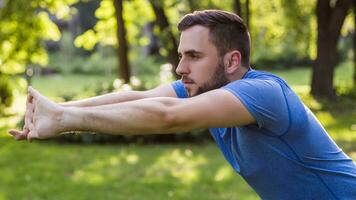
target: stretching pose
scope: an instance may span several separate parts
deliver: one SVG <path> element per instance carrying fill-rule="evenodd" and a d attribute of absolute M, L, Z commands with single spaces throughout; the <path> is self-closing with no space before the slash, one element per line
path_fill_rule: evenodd
<path fill-rule="evenodd" d="M 241 175 L 262 199 L 285 200 L 318 199 L 322 200 L 337 199 L 356 199 L 356 165 L 333 141 L 314 115 L 301 101 L 284 80 L 272 74 L 255 70 L 250 67 L 250 41 L 249 32 L 240 17 L 228 12 L 216 10 L 205 10 L 186 15 L 178 24 L 178 28 L 181 33 L 178 51 L 180 59 L 176 72 L 182 76 L 181 80 L 146 91 L 132 91 L 108 94 L 87 99 L 59 104 L 50 100 L 31 87 L 28 91 L 27 108 L 25 118 L 25 125 L 22 131 L 10 130 L 11 134 L 18 140 L 51 138 L 68 131 L 90 131 L 117 134 L 142 134 L 155 132 L 161 134 L 191 130 L 201 128 L 208 128 L 221 151 L 234 170 Z"/>

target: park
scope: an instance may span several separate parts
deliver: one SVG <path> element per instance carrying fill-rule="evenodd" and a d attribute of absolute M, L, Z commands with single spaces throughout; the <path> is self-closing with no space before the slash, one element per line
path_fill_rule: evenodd
<path fill-rule="evenodd" d="M 173 133 L 166 135 L 155 134 L 147 135 L 114 135 L 110 133 L 76 132 L 45 140 L 35 140 L 31 143 L 16 140 L 7 133 L 10 128 L 22 129 L 25 123 L 26 98 L 28 85 L 34 87 L 45 96 L 56 102 L 66 102 L 111 93 L 136 90 L 143 91 L 181 79 L 175 72 L 179 62 L 178 48 L 180 31 L 175 27 L 183 16 L 196 10 L 219 9 L 239 14 L 251 32 L 251 68 L 270 72 L 283 78 L 308 108 L 312 111 L 334 141 L 355 162 L 356 156 L 356 5 L 350 0 L 322 1 L 294 0 L 287 3 L 281 0 L 234 1 L 124 0 L 32 0 L 25 4 L 20 0 L 0 0 L 0 200 L 21 199 L 170 199 L 227 199 L 260 199 L 256 192 L 239 176 L 224 158 L 207 129 Z"/>

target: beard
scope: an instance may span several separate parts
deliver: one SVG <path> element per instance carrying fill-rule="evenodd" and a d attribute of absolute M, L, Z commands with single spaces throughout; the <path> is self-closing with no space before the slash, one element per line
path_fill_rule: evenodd
<path fill-rule="evenodd" d="M 217 66 L 216 70 L 211 78 L 200 86 L 199 86 L 197 91 L 195 95 L 191 94 L 188 90 L 187 92 L 189 96 L 195 96 L 206 92 L 212 90 L 220 88 L 230 82 L 226 76 L 225 73 L 224 65 L 222 60 L 220 60 Z"/>

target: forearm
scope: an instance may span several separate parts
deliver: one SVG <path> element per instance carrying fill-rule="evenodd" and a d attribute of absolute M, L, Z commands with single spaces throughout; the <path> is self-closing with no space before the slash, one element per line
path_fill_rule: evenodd
<path fill-rule="evenodd" d="M 89 98 L 80 100 L 72 101 L 61 103 L 59 104 L 65 107 L 86 107 L 99 106 L 103 105 L 112 104 L 129 101 L 136 100 L 144 98 L 146 98 L 146 93 L 143 91 L 124 91 L 120 92 L 117 92 L 106 94 L 99 96 Z"/>
<path fill-rule="evenodd" d="M 180 100 L 173 98 L 150 98 L 152 99 L 147 99 L 122 103 L 91 107 L 79 108 L 81 107 L 69 107 L 65 108 L 60 123 L 63 132 L 72 131 L 88 131 L 109 133 L 116 134 L 136 134 L 159 133 L 169 133 L 176 130 L 168 113 L 169 108 L 175 104 L 175 102 Z"/>

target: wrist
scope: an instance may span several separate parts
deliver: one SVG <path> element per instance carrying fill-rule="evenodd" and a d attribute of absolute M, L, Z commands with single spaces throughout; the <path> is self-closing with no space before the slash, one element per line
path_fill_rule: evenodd
<path fill-rule="evenodd" d="M 81 131 L 80 122 L 80 118 L 79 116 L 80 112 L 79 108 L 75 107 L 62 107 L 61 112 L 58 119 L 59 119 L 59 127 L 61 131 L 62 132 L 77 131 Z"/>
<path fill-rule="evenodd" d="M 65 111 L 66 108 L 60 104 L 58 105 L 60 105 L 58 109 L 59 110 L 55 112 L 55 118 L 54 118 L 58 125 L 57 128 L 58 135 L 59 134 L 63 132 L 67 132 L 66 131 L 65 125 L 63 119 Z"/>

